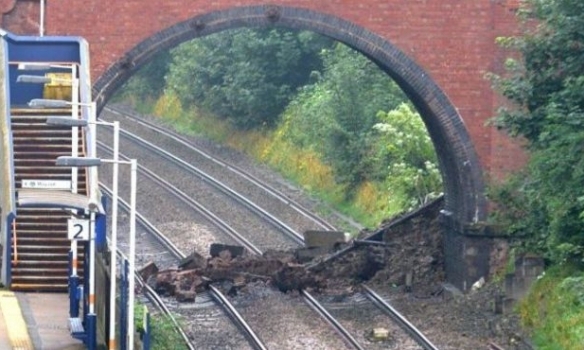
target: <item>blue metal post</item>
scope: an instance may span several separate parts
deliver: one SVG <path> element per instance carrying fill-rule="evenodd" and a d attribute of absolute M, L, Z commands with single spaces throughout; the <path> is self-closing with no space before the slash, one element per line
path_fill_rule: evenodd
<path fill-rule="evenodd" d="M 88 314 L 86 318 L 86 328 L 87 336 L 86 345 L 88 350 L 95 350 L 97 345 L 96 338 L 96 323 L 97 319 L 96 314 Z"/>
<path fill-rule="evenodd" d="M 70 303 L 69 312 L 70 317 L 79 317 L 79 298 L 78 293 L 79 277 L 72 274 L 72 263 L 73 255 L 72 251 L 69 251 L 68 258 L 69 262 L 68 269 L 68 277 L 69 275 L 68 284 L 69 299 Z"/>
<path fill-rule="evenodd" d="M 87 318 L 89 307 L 89 270 L 88 272 L 89 261 L 92 257 L 89 256 L 89 251 L 87 241 L 84 244 L 84 260 L 83 283 L 83 318 L 86 329 L 88 329 L 86 325 L 88 321 Z"/>
<path fill-rule="evenodd" d="M 84 296 L 83 300 L 84 310 L 83 309 L 84 317 L 84 325 L 87 335 L 86 339 L 85 344 L 88 350 L 95 350 L 97 345 L 96 338 L 96 333 L 97 317 L 95 313 L 89 314 L 89 284 L 90 282 L 88 265 L 89 267 L 89 261 L 95 257 L 90 256 L 89 243 L 85 241 L 84 245 L 85 245 L 84 249 L 85 253 L 84 262 L 84 285 L 83 292 Z"/>
<path fill-rule="evenodd" d="M 150 335 L 151 337 L 150 330 L 150 313 L 149 313 L 147 308 L 145 306 L 145 312 L 144 323 L 143 328 L 144 326 L 144 331 L 142 339 L 142 350 L 150 350 Z"/>
<path fill-rule="evenodd" d="M 121 298 L 120 299 L 120 342 L 121 350 L 127 350 L 127 328 L 128 306 L 128 288 L 129 262 L 124 258 L 121 274 L 120 293 Z"/>
<path fill-rule="evenodd" d="M 95 233 L 95 239 L 96 249 L 100 252 L 106 251 L 107 245 L 106 233 L 107 231 L 107 216 L 102 214 L 96 214 Z M 107 202 L 104 195 L 104 197 L 102 200 L 102 205 L 104 208 L 104 210 L 107 210 Z"/>

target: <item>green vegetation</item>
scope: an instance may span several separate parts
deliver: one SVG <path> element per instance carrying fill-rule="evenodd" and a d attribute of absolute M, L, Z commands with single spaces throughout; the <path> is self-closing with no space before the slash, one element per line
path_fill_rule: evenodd
<path fill-rule="evenodd" d="M 500 222 L 507 223 L 510 232 L 526 238 L 522 241 L 526 246 L 543 254 L 552 263 L 570 262 L 582 266 L 584 261 L 584 159 L 581 154 L 584 149 L 584 98 L 583 89 L 584 79 L 584 3 L 576 0 L 531 0 L 531 6 L 523 11 L 523 16 L 530 20 L 536 19 L 539 24 L 522 37 L 502 40 L 508 45 L 519 50 L 523 59 L 507 61 L 511 77 L 495 79 L 501 90 L 515 105 L 502 110 L 496 121 L 497 126 L 525 139 L 531 158 L 525 170 L 496 193 L 503 210 L 498 213 Z"/>
<path fill-rule="evenodd" d="M 324 72 L 313 72 L 316 82 L 303 88 L 286 113 L 284 123 L 289 123 L 287 139 L 304 149 L 310 149 L 319 154 L 334 170 L 339 182 L 347 184 L 349 192 L 367 180 L 383 180 L 387 175 L 387 163 L 375 158 L 376 147 L 381 147 L 380 135 L 373 127 L 380 122 L 377 112 L 393 110 L 406 99 L 396 84 L 371 61 L 342 44 L 336 44 L 333 48 L 322 51 L 321 56 L 324 63 Z"/>
<path fill-rule="evenodd" d="M 151 346 L 150 349 L 155 350 L 184 350 L 188 349 L 181 335 L 177 332 L 171 319 L 166 316 L 157 314 L 156 316 L 151 314 L 150 323 Z M 139 333 L 143 334 L 145 328 L 144 321 L 144 311 L 146 307 L 140 304 L 136 304 L 135 309 L 135 325 Z"/>
<path fill-rule="evenodd" d="M 180 45 L 171 52 L 169 57 L 160 56 L 138 73 L 123 89 L 123 99 L 137 105 L 137 110 L 160 116 L 181 132 L 202 134 L 241 150 L 270 165 L 316 196 L 367 226 L 377 226 L 381 220 L 418 206 L 439 194 L 442 187 L 434 150 L 422 120 L 395 83 L 373 63 L 348 47 L 312 33 L 270 29 L 260 30 L 246 29 L 219 33 Z M 149 75 L 152 71 L 165 72 L 164 85 L 158 74 L 155 81 Z M 148 89 L 143 85 L 158 83 L 156 88 Z"/>
<path fill-rule="evenodd" d="M 522 172 L 500 187 L 493 189 L 491 195 L 499 207 L 493 220 L 516 238 L 516 250 L 540 253 L 552 267 L 544 278 L 535 285 L 529 297 L 519 309 L 526 326 L 533 329 L 534 339 L 539 349 L 581 349 L 584 342 L 584 278 L 582 273 L 584 266 L 584 161 L 584 93 L 584 3 L 580 0 L 528 0 L 520 15 L 526 29 L 525 34 L 519 37 L 499 39 L 501 44 L 520 53 L 520 57 L 507 60 L 508 73 L 505 77 L 493 76 L 496 86 L 514 105 L 503 108 L 494 122 L 500 128 L 524 140 L 530 153 L 529 163 Z"/>
<path fill-rule="evenodd" d="M 154 99 L 163 94 L 164 86 L 163 82 L 169 67 L 170 53 L 167 51 L 162 51 L 156 55 L 150 63 L 141 69 L 140 74 L 136 74 L 131 80 L 127 82 L 124 88 L 118 94 L 114 99 L 118 101 L 122 100 L 127 101 L 133 104 L 139 112 L 145 112 L 148 110 L 142 106 L 151 104 Z"/>
<path fill-rule="evenodd" d="M 194 105 L 221 118 L 229 120 L 240 128 L 252 129 L 261 126 L 272 126 L 277 122 L 277 118 L 290 100 L 293 92 L 308 81 L 311 72 L 320 68 L 321 62 L 318 56 L 318 50 L 331 44 L 328 40 L 309 32 L 245 29 L 219 33 L 197 40 L 187 42 L 174 49 L 171 54 L 172 59 L 166 79 L 166 89 L 174 91 L 184 106 Z"/>
<path fill-rule="evenodd" d="M 518 306 L 518 311 L 525 326 L 533 330 L 533 341 L 539 350 L 581 350 L 584 338 L 584 272 L 572 266 L 562 265 L 547 270 L 545 276 L 536 283 L 531 292 Z"/>

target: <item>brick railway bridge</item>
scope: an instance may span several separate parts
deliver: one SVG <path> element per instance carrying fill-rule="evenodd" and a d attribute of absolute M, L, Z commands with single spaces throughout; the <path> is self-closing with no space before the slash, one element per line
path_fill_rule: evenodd
<path fill-rule="evenodd" d="M 152 58 L 154 54 L 189 40 L 223 30 L 240 27 L 271 26 L 310 30 L 343 42 L 356 49 L 376 62 L 398 83 L 411 99 L 422 116 L 436 149 L 444 182 L 445 200 L 443 214 L 447 278 L 465 291 L 476 280 L 488 273 L 491 239 L 481 228 L 488 209 L 484 194 L 486 180 L 497 179 L 522 164 L 523 155 L 519 147 L 486 123 L 493 115 L 500 99 L 491 89 L 490 84 L 484 77 L 485 73 L 501 71 L 506 53 L 495 45 L 495 37 L 513 34 L 516 30 L 515 14 L 520 0 L 410 0 L 406 1 L 390 0 L 209 0 L 100 0 L 64 1 L 0 0 L 3 29 L 18 35 L 39 35 L 41 29 L 48 36 L 82 36 L 90 43 L 91 73 L 93 81 L 93 95 L 101 109 L 116 90 L 138 69 Z"/>

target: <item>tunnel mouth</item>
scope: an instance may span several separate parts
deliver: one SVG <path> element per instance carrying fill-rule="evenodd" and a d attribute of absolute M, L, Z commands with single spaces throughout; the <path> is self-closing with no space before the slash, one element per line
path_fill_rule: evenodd
<path fill-rule="evenodd" d="M 152 59 L 156 53 L 169 49 L 189 40 L 226 30 L 247 27 L 282 27 L 299 30 L 309 30 L 346 44 L 378 64 L 400 87 L 410 99 L 422 117 L 435 148 L 444 185 L 444 221 L 457 231 L 464 232 L 465 228 L 486 219 L 487 212 L 483 172 L 471 139 L 461 117 L 440 87 L 435 83 L 427 72 L 388 40 L 358 25 L 334 16 L 306 9 L 271 5 L 234 7 L 226 10 L 211 12 L 191 18 L 160 31 L 137 45 L 129 51 L 98 78 L 93 87 L 93 95 L 97 102 L 98 110 L 102 109 L 118 88 L 124 83 L 141 67 Z"/>

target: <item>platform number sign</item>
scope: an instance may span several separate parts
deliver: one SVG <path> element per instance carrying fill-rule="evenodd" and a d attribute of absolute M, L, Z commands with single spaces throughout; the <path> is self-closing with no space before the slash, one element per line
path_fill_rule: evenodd
<path fill-rule="evenodd" d="M 85 241 L 89 240 L 89 220 L 85 219 L 68 219 L 68 238 L 71 240 L 81 241 Z"/>

